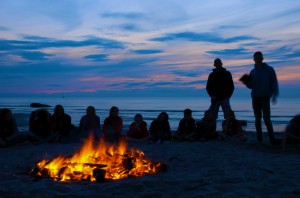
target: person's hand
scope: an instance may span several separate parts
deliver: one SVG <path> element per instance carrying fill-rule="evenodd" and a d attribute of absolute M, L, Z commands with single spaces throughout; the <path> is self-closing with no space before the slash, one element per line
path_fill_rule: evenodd
<path fill-rule="evenodd" d="M 272 97 L 272 104 L 275 105 L 277 104 L 277 97 Z"/>

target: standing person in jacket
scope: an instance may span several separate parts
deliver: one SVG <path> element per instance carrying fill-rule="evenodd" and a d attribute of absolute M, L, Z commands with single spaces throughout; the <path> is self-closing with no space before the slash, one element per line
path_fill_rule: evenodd
<path fill-rule="evenodd" d="M 99 139 L 101 135 L 100 121 L 100 117 L 96 115 L 96 111 L 95 107 L 91 106 L 88 106 L 86 110 L 86 115 L 82 116 L 80 122 L 79 127 L 79 131 L 83 139 L 87 139 L 90 134 L 91 134 L 94 136 L 95 140 L 99 140 Z"/>
<path fill-rule="evenodd" d="M 251 88 L 252 103 L 255 119 L 255 124 L 257 135 L 257 140 L 260 145 L 262 142 L 262 131 L 261 118 L 263 117 L 268 133 L 271 144 L 276 144 L 280 143 L 274 138 L 274 133 L 272 123 L 270 118 L 271 116 L 270 103 L 270 99 L 272 99 L 272 103 L 276 105 L 277 98 L 279 94 L 278 83 L 275 71 L 272 67 L 267 64 L 263 62 L 263 56 L 262 52 L 258 51 L 254 53 L 253 59 L 255 63 L 254 67 L 251 71 L 249 76 L 247 76 L 246 80 L 241 79 L 242 83 L 244 83 L 250 90 Z"/>
<path fill-rule="evenodd" d="M 119 115 L 119 111 L 118 107 L 114 106 L 112 106 L 110 110 L 109 116 L 104 120 L 104 123 L 102 129 L 104 137 L 104 140 L 110 143 L 115 143 L 119 142 L 122 136 L 123 122 L 122 118 Z"/>
<path fill-rule="evenodd" d="M 221 105 L 223 112 L 225 120 L 227 117 L 228 112 L 231 111 L 230 99 L 233 93 L 234 89 L 234 85 L 231 73 L 224 68 L 221 59 L 218 58 L 214 60 L 214 65 L 215 69 L 209 75 L 206 87 L 207 92 L 211 99 L 211 104 L 209 109 L 212 113 L 213 118 L 217 121 L 218 116 L 219 108 Z"/>
<path fill-rule="evenodd" d="M 169 117 L 167 113 L 165 112 L 161 112 L 156 119 L 151 122 L 150 129 L 150 133 L 151 137 L 150 138 L 150 142 L 157 143 L 155 142 L 162 143 L 165 141 L 167 141 L 171 140 L 172 136 L 171 135 L 171 131 L 169 123 Z"/>

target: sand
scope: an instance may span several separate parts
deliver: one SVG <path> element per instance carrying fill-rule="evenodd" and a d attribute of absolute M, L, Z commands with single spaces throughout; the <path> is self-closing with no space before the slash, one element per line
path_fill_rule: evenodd
<path fill-rule="evenodd" d="M 167 164 L 167 171 L 147 176 L 100 183 L 84 182 L 60 182 L 47 178 L 36 180 L 34 176 L 27 173 L 34 167 L 37 160 L 54 157 L 59 154 L 70 155 L 80 148 L 81 143 L 59 144 L 50 144 L 34 145 L 26 143 L 7 148 L 0 148 L 0 197 L 266 197 L 300 197 L 300 191 L 300 148 L 290 146 L 283 152 L 280 146 L 270 146 L 265 135 L 263 145 L 255 145 L 255 133 L 247 133 L 249 140 L 246 144 L 227 140 L 218 140 L 199 142 L 173 142 L 161 144 L 151 144 L 139 141 L 129 141 L 127 146 L 141 149 L 149 159 Z"/>

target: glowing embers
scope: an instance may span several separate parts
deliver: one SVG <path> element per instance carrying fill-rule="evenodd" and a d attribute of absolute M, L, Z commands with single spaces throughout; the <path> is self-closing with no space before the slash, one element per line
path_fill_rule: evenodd
<path fill-rule="evenodd" d="M 57 181 L 91 181 L 102 182 L 108 180 L 116 180 L 131 177 L 138 177 L 153 174 L 167 169 L 165 164 L 151 162 L 150 160 L 146 159 L 144 154 L 141 150 L 135 149 L 127 149 L 125 140 L 121 141 L 118 145 L 107 145 L 101 140 L 97 146 L 93 145 L 92 138 L 89 138 L 83 145 L 78 153 L 75 153 L 71 158 L 60 156 L 51 160 L 45 159 L 39 161 L 31 171 L 36 177 L 50 177 Z"/>

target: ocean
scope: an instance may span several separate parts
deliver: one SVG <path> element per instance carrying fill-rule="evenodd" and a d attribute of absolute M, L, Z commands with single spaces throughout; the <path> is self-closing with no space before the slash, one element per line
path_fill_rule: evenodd
<path fill-rule="evenodd" d="M 30 107 L 30 104 L 34 102 L 50 105 L 47 109 L 52 113 L 56 104 L 60 104 L 64 106 L 65 112 L 71 116 L 72 122 L 75 126 L 79 125 L 80 119 L 85 113 L 87 106 L 94 106 L 96 109 L 96 114 L 101 118 L 101 125 L 108 114 L 111 106 L 116 106 L 120 109 L 119 116 L 123 119 L 124 127 L 124 132 L 128 126 L 133 120 L 135 114 L 138 113 L 142 114 L 149 127 L 152 120 L 156 118 L 160 112 L 164 111 L 168 113 L 169 117 L 169 120 L 172 131 L 176 131 L 180 120 L 183 116 L 183 109 L 190 108 L 193 112 L 193 116 L 196 121 L 200 120 L 203 117 L 204 111 L 208 109 L 210 102 L 208 97 L 123 97 L 58 97 L 0 97 L 0 108 L 10 108 L 17 121 L 20 131 L 28 131 L 29 116 L 31 112 L 37 109 Z M 279 132 L 283 132 L 285 127 L 293 116 L 299 113 L 300 100 L 293 98 L 279 98 L 276 105 L 271 105 L 272 123 L 273 121 L 274 131 Z M 246 131 L 255 131 L 253 111 L 251 105 L 251 98 L 231 98 L 231 105 L 236 114 L 237 119 L 247 121 L 247 126 L 243 127 Z M 224 119 L 222 110 L 220 107 L 217 129 L 221 130 L 221 123 Z M 263 123 L 263 131 L 266 132 L 266 129 Z"/>

